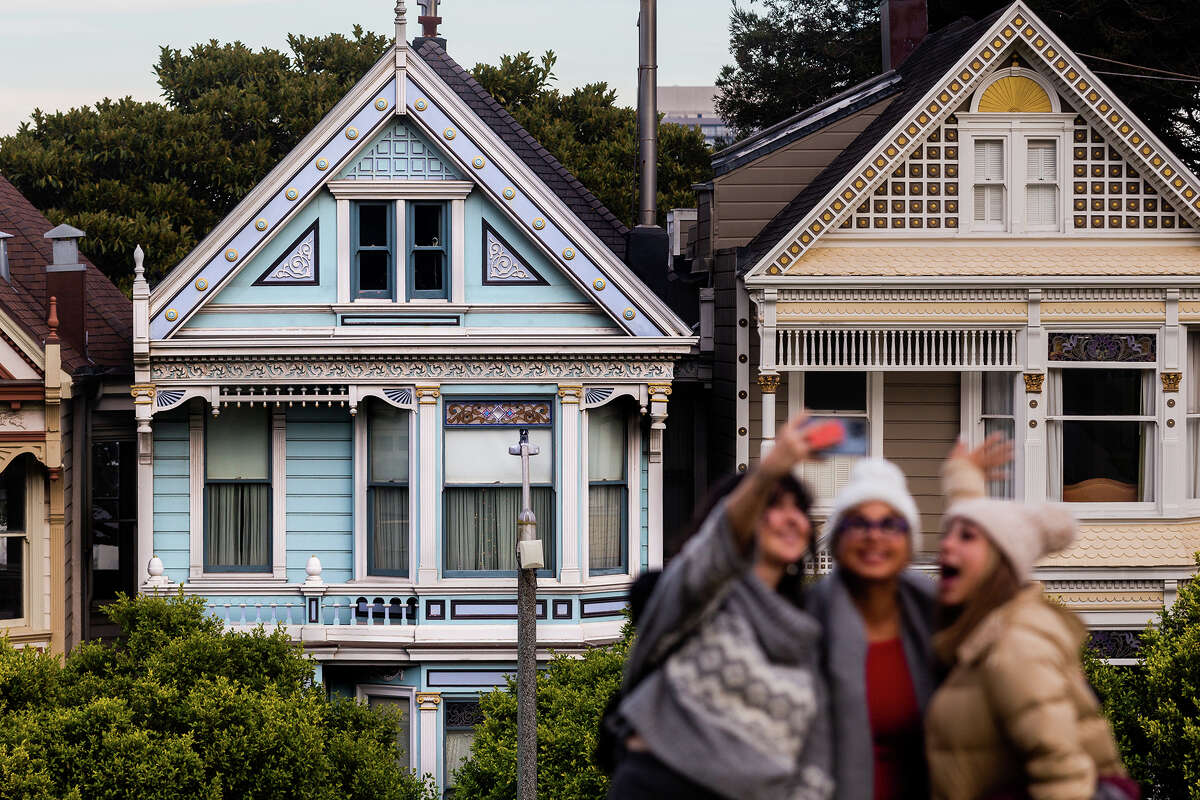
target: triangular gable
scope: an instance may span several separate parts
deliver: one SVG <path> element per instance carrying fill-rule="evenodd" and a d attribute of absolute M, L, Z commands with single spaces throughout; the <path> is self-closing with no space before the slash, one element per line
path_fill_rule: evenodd
<path fill-rule="evenodd" d="M 587 295 L 631 336 L 690 336 L 690 331 L 568 207 L 544 181 L 419 58 L 407 58 L 407 69 L 392 69 L 398 60 L 389 52 L 322 121 L 154 291 L 150 309 L 151 339 L 163 339 L 170 336 L 267 243 L 331 178 L 352 165 L 398 113 L 427 140 L 435 140 L 455 169 L 483 189 L 512 221 L 528 232 L 540 250 Z"/>
<path fill-rule="evenodd" d="M 838 229 L 855 211 L 871 201 L 874 192 L 935 132 L 939 130 L 958 107 L 987 81 L 1009 51 L 1021 42 L 1024 52 L 1042 66 L 1057 91 L 1129 161 L 1172 208 L 1177 210 L 1193 227 L 1200 226 L 1200 181 L 1054 34 L 1052 30 L 1019 1 L 1007 8 L 975 43 L 875 146 L 784 235 L 752 265 L 746 277 L 770 282 L 809 250 L 826 231 Z"/>

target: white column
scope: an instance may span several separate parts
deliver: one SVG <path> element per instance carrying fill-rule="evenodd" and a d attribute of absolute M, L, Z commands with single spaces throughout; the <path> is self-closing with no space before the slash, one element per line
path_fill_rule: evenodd
<path fill-rule="evenodd" d="M 653 570 L 662 568 L 664 559 L 663 512 L 663 441 L 666 424 L 668 399 L 671 392 L 671 384 L 655 383 L 648 386 L 650 398 L 649 411 L 651 423 L 648 462 L 648 568 Z"/>
<path fill-rule="evenodd" d="M 137 554 L 136 571 L 138 586 L 142 585 L 147 577 L 146 571 L 153 554 L 153 447 L 152 414 L 155 395 L 154 384 L 135 384 L 130 388 L 134 399 L 135 418 L 137 427 Z"/>
<path fill-rule="evenodd" d="M 206 468 L 205 455 L 205 423 L 202 409 L 193 406 L 189 413 L 189 521 L 190 560 L 189 575 L 192 579 L 204 576 L 204 516 L 203 512 Z"/>
<path fill-rule="evenodd" d="M 435 511 L 437 504 L 438 483 L 435 457 L 438 444 L 438 414 L 440 390 L 438 385 L 417 385 L 415 389 L 418 405 L 418 436 L 416 444 L 418 455 L 417 495 L 416 499 L 419 561 L 417 575 L 417 584 L 433 584 L 438 580 L 437 546 L 438 536 Z"/>
<path fill-rule="evenodd" d="M 286 502 L 286 416 L 284 408 L 278 404 L 271 410 L 272 510 L 272 576 L 278 579 L 286 579 L 287 559 L 286 535 L 287 527 Z"/>
<path fill-rule="evenodd" d="M 1028 326 L 1026 331 L 1024 360 L 1026 371 L 1023 376 L 1025 387 L 1025 426 L 1023 432 L 1016 432 L 1017 443 L 1023 442 L 1024 462 L 1023 499 L 1028 502 L 1042 502 L 1047 498 L 1048 462 L 1049 455 L 1047 441 L 1046 416 L 1048 403 L 1044 388 L 1047 365 L 1047 334 L 1042 326 L 1040 307 L 1043 292 L 1039 289 L 1030 289 L 1028 301 Z"/>
<path fill-rule="evenodd" d="M 760 373 L 757 378 L 761 394 L 761 413 L 762 417 L 761 426 L 760 458 L 766 454 L 774 444 L 776 428 L 776 395 L 780 381 L 780 376 L 776 373 Z"/>
<path fill-rule="evenodd" d="M 442 699 L 440 692 L 418 692 L 415 697 L 418 712 L 419 750 L 419 766 L 418 773 L 422 775 L 427 774 L 438 776 L 441 759 L 439 746 L 439 709 Z M 442 781 L 439 781 L 439 788 L 444 782 L 444 775 Z"/>
<path fill-rule="evenodd" d="M 776 305 L 778 289 L 764 289 L 761 300 L 756 303 L 759 321 L 758 331 L 760 343 L 759 352 L 758 382 L 760 387 L 761 407 L 760 457 L 774 446 L 776 423 L 775 396 L 779 383 L 779 376 L 776 370 L 776 338 L 777 328 Z"/>
<path fill-rule="evenodd" d="M 1196 380 L 1196 376 L 1183 376 L 1182 365 L 1186 362 L 1187 330 L 1179 324 L 1179 289 L 1168 289 L 1166 295 L 1166 318 L 1160 342 L 1161 386 L 1160 400 L 1157 405 L 1158 421 L 1157 430 L 1162 446 L 1162 478 L 1157 495 L 1163 512 L 1168 515 L 1178 514 L 1188 495 L 1187 481 L 1190 472 L 1188 462 L 1186 402 L 1186 385 L 1189 380 Z"/>
<path fill-rule="evenodd" d="M 336 203 L 337 237 L 337 300 L 340 304 L 349 302 L 351 290 L 350 283 L 350 263 L 351 259 L 350 246 L 350 200 L 338 199 Z"/>
<path fill-rule="evenodd" d="M 562 584 L 576 584 L 582 581 L 581 560 L 580 512 L 581 482 L 580 457 L 580 405 L 582 397 L 582 385 L 559 384 L 558 393 L 560 398 L 562 469 L 560 490 L 562 518 L 561 550 L 559 579 Z"/>

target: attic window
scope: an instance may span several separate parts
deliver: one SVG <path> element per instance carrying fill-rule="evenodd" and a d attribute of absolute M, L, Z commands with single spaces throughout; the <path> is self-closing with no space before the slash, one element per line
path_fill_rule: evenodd
<path fill-rule="evenodd" d="M 12 238 L 11 234 L 0 231 L 0 276 L 6 281 L 11 282 L 10 268 L 9 263 L 7 245 L 7 239 Z"/>

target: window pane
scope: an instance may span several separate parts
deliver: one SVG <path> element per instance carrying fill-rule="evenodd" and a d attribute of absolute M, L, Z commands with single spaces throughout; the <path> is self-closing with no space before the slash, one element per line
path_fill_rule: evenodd
<path fill-rule="evenodd" d="M 413 225 L 412 240 L 415 247 L 433 247 L 442 246 L 442 220 L 443 206 L 439 204 L 413 204 Z"/>
<path fill-rule="evenodd" d="M 1004 181 L 1003 140 L 975 140 L 975 177 L 977 182 Z"/>
<path fill-rule="evenodd" d="M 452 789 L 457 786 L 457 779 L 455 772 L 469 757 L 475 734 L 473 730 L 465 730 L 461 731 L 445 731 L 445 758 L 446 780 L 445 784 L 447 789 Z"/>
<path fill-rule="evenodd" d="M 1042 227 L 1049 227 L 1056 226 L 1058 221 L 1057 206 L 1057 187 L 1053 185 L 1029 185 L 1026 191 L 1026 209 L 1027 221 L 1031 226 Z"/>
<path fill-rule="evenodd" d="M 25 531 L 25 468 L 23 459 L 18 459 L 11 463 L 4 471 L 0 479 L 0 531 Z"/>
<path fill-rule="evenodd" d="M 804 407 L 810 410 L 825 411 L 859 411 L 863 412 L 867 411 L 866 395 L 867 375 L 862 372 L 810 372 L 804 374 Z"/>
<path fill-rule="evenodd" d="M 413 274 L 413 287 L 415 291 L 443 292 L 443 272 L 444 254 L 439 251 L 427 251 L 417 250 L 412 252 Z"/>
<path fill-rule="evenodd" d="M 387 247 L 389 243 L 388 230 L 388 218 L 390 206 L 381 204 L 359 204 L 359 246 L 366 247 Z"/>
<path fill-rule="evenodd" d="M 626 487 L 622 485 L 594 485 L 589 487 L 589 565 L 591 571 L 623 568 L 622 547 L 625 517 L 627 508 Z"/>
<path fill-rule="evenodd" d="M 269 476 L 269 426 L 268 409 L 261 407 L 249 407 L 227 406 L 221 410 L 220 416 L 207 420 L 206 437 L 206 469 L 208 478 L 219 480 L 267 480 Z"/>
<path fill-rule="evenodd" d="M 1066 502 L 1135 502 L 1144 498 L 1143 487 L 1144 470 L 1152 468 L 1143 440 L 1145 426 L 1139 422 L 1063 422 L 1062 500 Z"/>
<path fill-rule="evenodd" d="M 1028 144 L 1027 157 L 1027 181 L 1032 182 L 1057 182 L 1057 143 L 1052 140 L 1030 140 Z"/>
<path fill-rule="evenodd" d="M 488 488 L 447 487 L 444 492 L 444 511 L 446 530 L 446 570 L 469 570 L 512 571 L 516 569 L 516 550 L 517 517 L 521 509 L 521 489 L 514 487 Z M 546 567 L 552 570 L 555 517 L 555 495 L 550 487 L 533 487 L 531 494 L 531 505 L 536 516 L 538 537 L 543 543 Z"/>
<path fill-rule="evenodd" d="M 368 695 L 368 706 L 375 709 L 382 709 L 393 716 L 397 723 L 397 731 L 396 742 L 399 753 L 398 760 L 401 765 L 409 768 L 413 766 L 410 752 L 411 720 L 410 702 L 408 697 L 400 696 Z"/>
<path fill-rule="evenodd" d="M 1013 381 L 1014 377 L 1011 373 L 985 372 L 982 377 L 983 391 L 982 413 L 986 415 L 1013 415 Z"/>
<path fill-rule="evenodd" d="M 205 564 L 210 569 L 230 568 L 235 569 L 270 569 L 270 485 L 262 483 L 207 484 L 205 492 Z"/>
<path fill-rule="evenodd" d="M 387 251 L 359 251 L 358 256 L 358 292 L 385 292 L 389 290 L 388 279 L 390 268 L 390 257 Z"/>
<path fill-rule="evenodd" d="M 1014 481 L 1013 468 L 1010 464 L 1006 477 L 988 481 L 988 494 L 994 497 L 1007 498 L 1014 498 Z M 995 434 L 1002 434 L 1007 440 L 1012 441 L 1015 434 L 1015 424 L 1013 419 L 984 419 L 984 432 L 986 437 Z"/>
<path fill-rule="evenodd" d="M 444 474 L 446 484 L 521 484 L 521 458 L 509 454 L 508 448 L 518 443 L 518 428 L 474 428 L 445 430 L 444 445 Z M 540 453 L 530 457 L 530 478 L 532 483 L 551 483 L 553 479 L 553 452 L 552 431 L 548 428 L 534 428 L 529 430 L 530 443 L 540 448 Z"/>
<path fill-rule="evenodd" d="M 370 483 L 392 482 L 397 483 L 407 483 L 409 476 L 409 413 L 377 400 L 370 407 L 369 431 Z"/>
<path fill-rule="evenodd" d="M 1004 221 L 1003 196 L 1003 185 L 984 185 L 975 187 L 975 222 L 1000 224 Z"/>
<path fill-rule="evenodd" d="M 614 403 L 588 411 L 588 481 L 620 481 L 625 479 L 625 461 L 626 427 L 624 410 L 620 405 Z"/>
<path fill-rule="evenodd" d="M 24 543 L 21 537 L 0 537 L 0 619 L 18 619 L 24 616 L 23 604 L 24 594 L 23 580 L 24 576 Z"/>
<path fill-rule="evenodd" d="M 369 488 L 370 518 L 372 526 L 371 538 L 372 573 L 404 576 L 408 574 L 409 558 L 409 492 L 407 487 L 374 486 Z"/>
<path fill-rule="evenodd" d="M 1143 413 L 1153 413 L 1149 410 L 1143 411 L 1142 399 L 1145 376 L 1142 370 L 1080 369 L 1063 369 L 1062 374 L 1063 414 L 1070 416 L 1081 415 L 1139 415 Z"/>

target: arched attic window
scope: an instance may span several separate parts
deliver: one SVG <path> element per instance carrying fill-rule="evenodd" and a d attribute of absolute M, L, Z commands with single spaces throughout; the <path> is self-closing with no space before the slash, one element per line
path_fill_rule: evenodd
<path fill-rule="evenodd" d="M 997 71 L 991 83 L 978 92 L 971 110 L 982 113 L 1058 113 L 1061 109 L 1056 92 L 1037 72 L 1019 67 L 1012 67 Z"/>

